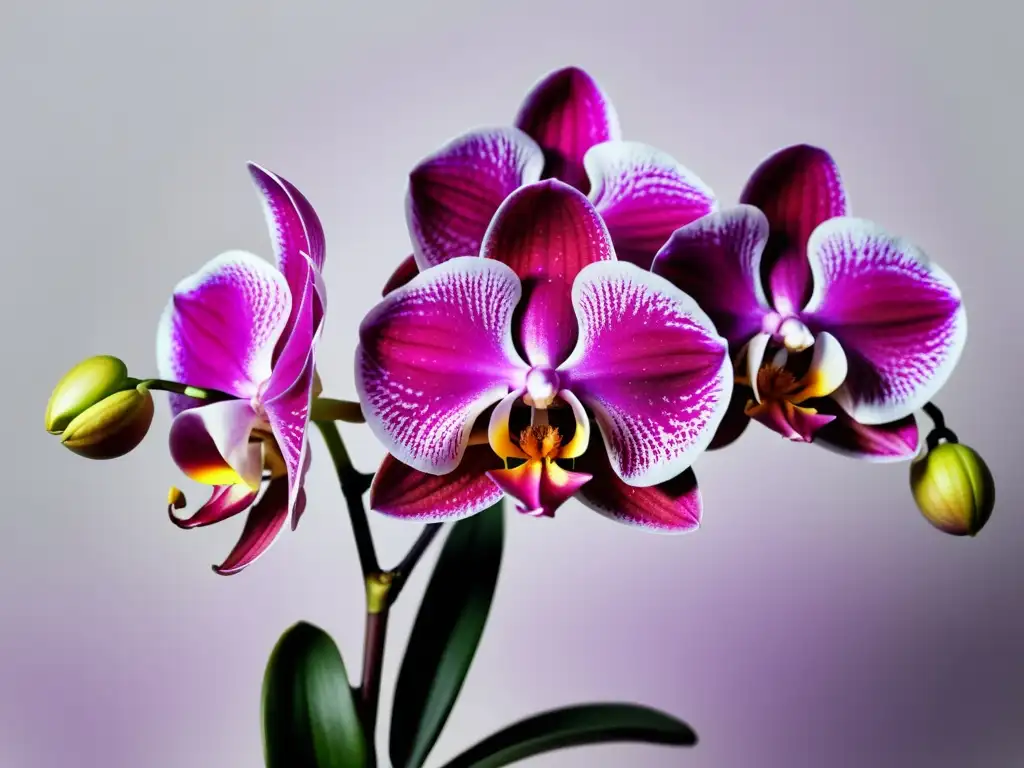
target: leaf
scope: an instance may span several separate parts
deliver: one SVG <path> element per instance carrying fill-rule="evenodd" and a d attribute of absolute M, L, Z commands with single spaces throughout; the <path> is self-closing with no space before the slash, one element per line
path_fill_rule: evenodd
<path fill-rule="evenodd" d="M 367 765 L 367 746 L 350 683 L 339 650 L 329 635 L 311 624 L 300 622 L 284 633 L 271 654 L 264 677 L 262 708 L 265 761 L 267 768 L 361 768 Z"/>
<path fill-rule="evenodd" d="M 410 636 L 396 685 L 390 733 L 390 757 L 396 768 L 420 768 L 437 740 L 459 694 L 484 630 L 499 573 L 504 539 L 503 504 L 499 502 L 483 512 L 455 523 L 447 537 L 427 588 Z"/>
<path fill-rule="evenodd" d="M 654 709 L 623 703 L 596 703 L 551 710 L 520 721 L 492 735 L 447 763 L 443 768 L 496 768 L 543 753 L 570 747 L 617 742 L 644 742 L 652 744 L 679 746 L 695 746 L 698 738 L 691 728 L 680 720 Z"/>

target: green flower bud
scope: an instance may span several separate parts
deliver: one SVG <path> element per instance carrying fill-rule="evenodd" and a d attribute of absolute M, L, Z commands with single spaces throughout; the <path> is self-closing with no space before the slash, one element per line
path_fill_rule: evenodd
<path fill-rule="evenodd" d="M 75 418 L 107 397 L 131 386 L 126 365 L 120 359 L 110 356 L 95 356 L 82 361 L 65 374 L 53 391 L 47 406 L 45 420 L 46 430 L 52 434 L 61 434 Z"/>
<path fill-rule="evenodd" d="M 980 455 L 969 447 L 956 443 L 948 442 L 940 444 L 912 463 L 910 474 L 911 489 L 916 503 L 926 520 L 940 530 L 955 536 L 974 536 L 984 527 L 992 513 L 995 501 L 994 477 Z"/>
<path fill-rule="evenodd" d="M 154 405 L 151 393 L 146 387 L 140 384 L 136 388 L 123 391 L 115 392 L 76 416 L 62 433 L 62 444 L 78 455 L 92 459 L 112 459 L 125 455 L 139 445 L 147 433 L 154 417 Z"/>

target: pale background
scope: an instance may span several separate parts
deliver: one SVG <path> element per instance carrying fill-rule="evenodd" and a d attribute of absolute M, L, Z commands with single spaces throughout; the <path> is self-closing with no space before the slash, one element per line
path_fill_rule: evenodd
<path fill-rule="evenodd" d="M 271 256 L 261 212 L 243 163 L 251 158 L 286 176 L 304 190 L 325 220 L 331 305 L 320 367 L 329 394 L 350 398 L 356 325 L 408 245 L 402 206 L 405 176 L 416 161 L 465 128 L 509 122 L 530 84 L 552 68 L 574 63 L 592 71 L 616 102 L 626 135 L 672 152 L 732 202 L 754 164 L 781 145 L 806 141 L 829 147 L 842 166 L 856 212 L 915 239 L 958 279 L 967 301 L 971 336 L 959 369 L 938 399 L 961 438 L 985 454 L 999 482 L 1000 503 L 988 528 L 975 541 L 944 537 L 922 521 L 909 496 L 906 466 L 871 466 L 782 441 L 761 428 L 697 465 L 707 505 L 703 530 L 679 539 L 630 531 L 571 504 L 554 522 L 514 518 L 494 611 L 467 685 L 430 764 L 436 765 L 497 728 L 540 709 L 587 700 L 626 699 L 657 706 L 692 722 L 702 741 L 692 752 L 634 745 L 572 750 L 524 764 L 541 767 L 838 768 L 1000 768 L 1024 765 L 1024 591 L 1020 590 L 1024 520 L 1020 518 L 1021 212 L 1020 12 L 1002 1 L 877 0 L 490 2 L 176 2 L 12 2 L 0 19 L 0 217 L 2 272 L 4 501 L 0 527 L 0 760 L 2 768 L 255 768 L 262 764 L 257 709 L 263 663 L 282 629 L 303 618 L 329 629 L 357 674 L 362 596 L 346 518 L 318 435 L 308 516 L 255 567 L 231 579 L 210 573 L 236 538 L 240 521 L 193 533 L 176 530 L 164 517 L 165 490 L 180 479 L 163 442 L 169 416 L 162 405 L 148 442 L 118 463 L 90 463 L 63 450 L 41 428 L 48 391 L 69 365 L 92 353 L 119 354 L 139 377 L 153 372 L 154 325 L 173 284 L 222 250 L 241 247 Z M 384 723 L 398 661 L 428 569 L 423 567 L 395 611 L 385 675 Z M 393 563 L 416 532 L 405 524 L 376 520 L 385 562 Z M 382 454 L 365 428 L 345 428 L 360 467 L 371 470 Z"/>

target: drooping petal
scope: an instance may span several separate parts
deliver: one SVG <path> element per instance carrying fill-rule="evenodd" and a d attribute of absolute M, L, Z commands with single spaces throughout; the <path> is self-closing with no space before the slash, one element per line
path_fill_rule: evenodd
<path fill-rule="evenodd" d="M 175 505 L 169 505 L 168 512 L 170 520 L 178 527 L 184 529 L 189 529 L 211 525 L 230 518 L 249 508 L 258 496 L 258 492 L 243 484 L 215 486 L 208 501 L 192 515 L 186 518 L 180 518 L 174 513 Z"/>
<path fill-rule="evenodd" d="M 303 372 L 286 391 L 276 394 L 263 404 L 279 451 L 286 465 L 289 492 L 288 503 L 289 514 L 293 515 L 300 491 L 309 448 L 307 434 L 312 394 L 314 363 L 312 350 L 310 351 Z"/>
<path fill-rule="evenodd" d="M 507 198 L 493 218 L 483 242 L 481 256 L 510 265 L 522 282 L 523 297 L 516 318 L 515 337 L 530 364 L 555 367 L 564 360 L 576 343 L 578 332 L 572 306 L 571 294 L 573 282 L 581 269 L 590 264 L 615 258 L 612 245 L 601 217 L 583 194 L 560 181 L 551 180 L 523 187 Z"/>
<path fill-rule="evenodd" d="M 807 145 L 796 145 L 778 151 L 761 163 L 751 176 L 740 198 L 741 202 L 756 206 L 765 213 L 770 224 L 771 234 L 762 259 L 762 276 L 770 286 L 772 303 L 782 314 L 791 314 L 800 310 L 811 293 L 812 287 L 810 269 L 805 255 L 809 236 L 819 224 L 833 217 L 846 215 L 849 209 L 846 192 L 836 163 L 826 150 Z"/>
<path fill-rule="evenodd" d="M 285 277 L 271 264 L 251 254 L 240 252 L 229 252 L 215 258 L 194 274 L 178 283 L 158 325 L 156 344 L 157 368 L 160 377 L 203 388 L 215 389 L 242 398 L 249 398 L 270 374 L 273 351 L 291 311 L 291 294 Z M 198 404 L 194 399 L 174 396 L 171 409 L 176 413 Z"/>
<path fill-rule="evenodd" d="M 572 297 L 580 327 L 580 343 L 559 371 L 564 385 L 593 410 L 615 471 L 627 484 L 648 487 L 665 481 L 684 471 L 710 442 L 723 417 L 731 395 L 733 370 L 726 341 L 715 332 L 714 326 L 694 300 L 663 279 L 631 264 L 611 262 L 590 265 L 581 272 L 573 287 Z"/>
<path fill-rule="evenodd" d="M 901 419 L 926 403 L 945 384 L 959 359 L 966 340 L 967 321 L 959 290 L 953 279 L 912 244 L 888 234 L 869 221 L 838 217 L 827 222 L 814 231 L 808 248 L 816 286 L 803 316 L 816 332 L 828 331 L 838 339 L 848 356 L 849 369 L 844 385 L 832 396 L 853 419 L 863 424 L 882 424 Z"/>
<path fill-rule="evenodd" d="M 700 178 L 666 153 L 638 142 L 614 141 L 596 145 L 587 152 L 583 162 L 591 184 L 589 197 L 604 220 L 613 242 L 617 258 L 650 270 L 655 255 L 666 243 L 674 231 L 714 211 L 717 205 L 713 192 Z"/>
<path fill-rule="evenodd" d="M 486 476 L 488 471 L 502 468 L 503 463 L 485 444 L 468 447 L 458 467 L 448 474 L 438 475 L 425 474 L 402 463 L 390 455 L 386 456 L 374 478 L 370 491 L 370 507 L 375 511 L 390 516 L 427 522 L 459 519 L 471 516 L 491 506 L 503 496 L 503 492 Z"/>
<path fill-rule="evenodd" d="M 406 284 L 415 277 L 419 271 L 419 267 L 416 263 L 415 256 L 411 254 L 402 261 L 392 274 L 386 283 L 382 291 L 382 296 L 385 296 L 400 287 Z"/>
<path fill-rule="evenodd" d="M 768 238 L 768 221 L 760 210 L 751 206 L 742 205 L 711 213 L 677 230 L 657 253 L 651 270 L 668 280 L 695 300 L 714 322 L 718 331 L 735 347 L 744 343 L 761 330 L 766 314 L 770 312 L 760 275 L 762 253 Z"/>
<path fill-rule="evenodd" d="M 645 487 L 634 487 L 623 482 L 610 465 L 603 445 L 595 444 L 577 462 L 577 468 L 590 473 L 593 478 L 579 490 L 577 498 L 587 507 L 610 519 L 640 527 L 652 532 L 667 533 L 683 533 L 698 529 L 702 514 L 702 501 L 693 469 L 688 469 L 675 477 L 656 485 Z"/>
<path fill-rule="evenodd" d="M 532 459 L 512 469 L 498 469 L 490 471 L 486 474 L 498 488 L 511 498 L 516 509 L 519 513 L 537 517 L 553 517 L 558 508 L 576 494 L 591 478 L 589 474 L 566 470 L 551 461 Z"/>
<path fill-rule="evenodd" d="M 745 431 L 750 422 L 750 418 L 745 413 L 748 402 L 752 400 L 752 393 L 750 389 L 739 385 L 735 385 L 725 414 L 712 440 L 707 447 L 707 451 L 716 450 L 726 447 L 736 441 Z"/>
<path fill-rule="evenodd" d="M 428 474 L 444 474 L 458 467 L 475 420 L 488 406 L 505 396 L 516 379 L 522 380 L 526 366 L 515 351 L 511 335 L 512 315 L 521 294 L 520 281 L 506 265 L 474 257 L 458 257 L 421 273 L 408 284 L 390 294 L 367 315 L 360 328 L 360 343 L 356 353 L 356 383 L 366 420 L 375 435 L 398 460 Z"/>
<path fill-rule="evenodd" d="M 410 173 L 406 204 L 406 214 L 417 266 L 422 270 L 454 257 L 478 255 L 482 239 L 495 212 L 508 195 L 521 186 L 539 180 L 543 166 L 543 154 L 537 143 L 517 128 L 506 127 L 476 131 L 460 136 L 423 161 Z"/>
<path fill-rule="evenodd" d="M 588 73 L 576 67 L 567 67 L 549 73 L 534 85 L 525 98 L 514 124 L 535 139 L 544 151 L 545 163 L 544 178 L 556 178 L 587 193 L 588 183 L 583 161 L 588 149 L 602 142 L 621 139 L 621 133 L 618 116 L 610 100 L 597 83 Z"/>
<path fill-rule="evenodd" d="M 866 425 L 855 421 L 832 401 L 827 399 L 814 402 L 820 412 L 828 412 L 837 417 L 814 435 L 814 443 L 842 455 L 878 463 L 905 461 L 914 458 L 920 450 L 922 435 L 915 415 L 911 414 L 901 419 L 878 425 Z"/>
<path fill-rule="evenodd" d="M 214 566 L 213 570 L 220 575 L 233 575 L 251 565 L 269 549 L 283 531 L 289 515 L 289 489 L 287 480 L 282 479 L 269 483 L 262 497 L 251 509 L 248 515 L 239 540 L 226 559 L 218 566 Z"/>
<path fill-rule="evenodd" d="M 195 481 L 209 485 L 227 485 L 243 483 L 253 490 L 258 490 L 262 474 L 262 452 L 260 444 L 249 439 L 253 429 L 259 424 L 259 418 L 248 400 L 228 400 L 208 404 L 179 413 L 172 422 L 169 438 L 169 445 L 172 458 L 181 471 Z"/>

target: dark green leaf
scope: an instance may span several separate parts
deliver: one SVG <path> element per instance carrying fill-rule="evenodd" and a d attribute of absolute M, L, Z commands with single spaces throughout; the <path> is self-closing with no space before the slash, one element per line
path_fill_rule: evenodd
<path fill-rule="evenodd" d="M 500 568 L 504 536 L 503 506 L 500 502 L 483 512 L 456 523 L 451 529 L 434 570 L 412 630 L 396 686 L 390 735 L 390 755 L 395 768 L 420 768 L 434 745 L 451 711 L 468 672 L 486 623 Z"/>
<path fill-rule="evenodd" d="M 301 621 L 284 633 L 271 654 L 264 677 L 262 709 L 265 760 L 267 768 L 362 768 L 367 765 L 367 747 L 350 684 L 339 650 L 332 639 L 323 630 Z"/>
<path fill-rule="evenodd" d="M 570 747 L 616 742 L 644 742 L 652 744 L 679 746 L 695 746 L 698 738 L 691 728 L 680 720 L 654 709 L 623 703 L 599 703 L 575 706 L 546 712 L 518 722 L 494 734 L 447 763 L 443 768 L 496 768 L 543 753 Z"/>

